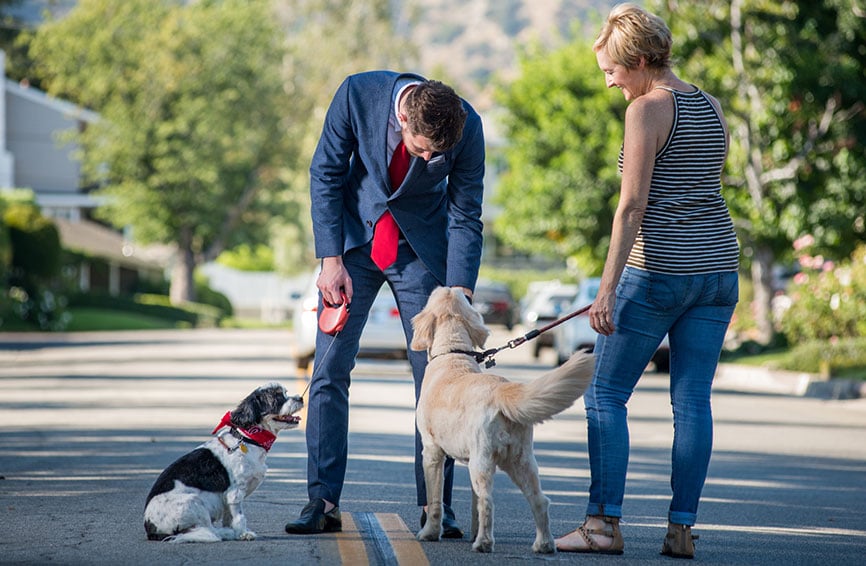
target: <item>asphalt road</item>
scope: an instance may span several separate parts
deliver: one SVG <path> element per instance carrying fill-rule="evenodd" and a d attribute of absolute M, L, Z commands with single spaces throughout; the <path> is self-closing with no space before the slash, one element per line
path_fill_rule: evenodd
<path fill-rule="evenodd" d="M 305 380 L 296 376 L 288 352 L 288 331 L 198 330 L 47 335 L 0 335 L 0 564 L 508 564 L 531 561 L 595 564 L 647 564 L 671 561 L 659 555 L 669 496 L 669 459 L 672 430 L 666 375 L 646 374 L 629 405 L 632 447 L 623 528 L 627 549 L 622 557 L 575 555 L 535 556 L 530 549 L 535 530 L 525 500 L 504 474 L 497 474 L 495 493 L 495 550 L 491 556 L 471 553 L 469 540 L 415 543 L 419 510 L 414 506 L 412 389 L 406 361 L 361 360 L 353 376 L 349 469 L 342 504 L 347 528 L 341 535 L 289 536 L 282 531 L 285 520 L 295 518 L 306 501 L 304 436 L 301 430 L 282 434 L 270 453 L 268 477 L 246 504 L 250 527 L 260 535 L 256 541 L 178 546 L 146 541 L 142 525 L 144 499 L 158 473 L 174 459 L 206 440 L 223 413 L 258 385 L 274 379 L 302 391 Z M 701 564 L 795 565 L 866 564 L 866 399 L 835 401 L 754 392 L 719 390 L 714 395 L 715 450 L 699 516 L 697 558 Z M 552 499 L 551 518 L 555 536 L 573 529 L 582 519 L 588 484 L 585 426 L 582 401 L 536 429 L 535 446 L 545 492 Z M 552 366 L 551 351 L 535 363 L 528 345 L 498 354 L 495 371 L 513 380 L 530 380 Z M 468 527 L 470 498 L 467 469 L 458 466 L 454 501 L 459 520 Z M 487 346 L 498 346 L 520 334 L 496 330 Z"/>

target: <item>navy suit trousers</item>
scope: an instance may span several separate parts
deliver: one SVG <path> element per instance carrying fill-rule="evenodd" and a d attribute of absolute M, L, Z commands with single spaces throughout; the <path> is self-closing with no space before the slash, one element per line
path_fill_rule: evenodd
<path fill-rule="evenodd" d="M 343 330 L 335 338 L 318 331 L 313 374 L 309 395 L 306 435 L 308 452 L 308 493 L 310 500 L 321 498 L 339 505 L 347 466 L 350 374 L 354 367 L 360 338 L 372 304 L 381 286 L 386 282 L 395 294 L 408 346 L 412 338 L 411 319 L 423 309 L 432 290 L 440 284 L 413 251 L 405 240 L 401 239 L 396 262 L 383 272 L 369 259 L 370 245 L 351 250 L 343 256 L 343 262 L 352 279 L 353 293 L 349 318 Z M 415 472 L 418 505 L 426 505 L 427 497 L 422 462 L 422 443 L 416 427 L 415 434 Z M 427 352 L 417 352 L 407 348 L 415 386 L 415 400 L 417 404 L 427 360 Z M 453 460 L 449 458 L 446 462 L 443 501 L 450 506 L 453 480 Z M 319 313 L 322 308 L 321 293 L 319 299 Z"/>

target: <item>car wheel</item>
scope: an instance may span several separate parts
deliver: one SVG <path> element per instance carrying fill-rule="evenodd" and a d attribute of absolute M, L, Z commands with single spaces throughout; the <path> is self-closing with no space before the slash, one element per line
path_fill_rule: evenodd
<path fill-rule="evenodd" d="M 655 369 L 656 373 L 669 373 L 670 369 L 670 354 L 668 350 L 658 350 L 654 355 L 652 359 Z"/>

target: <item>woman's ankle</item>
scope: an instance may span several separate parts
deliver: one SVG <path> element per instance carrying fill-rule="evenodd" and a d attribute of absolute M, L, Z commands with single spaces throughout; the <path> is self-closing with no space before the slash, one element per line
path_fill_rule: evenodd
<path fill-rule="evenodd" d="M 619 517 L 613 517 L 602 515 L 586 515 L 584 526 L 588 528 L 599 529 L 604 529 L 610 526 L 618 526 L 620 519 Z"/>

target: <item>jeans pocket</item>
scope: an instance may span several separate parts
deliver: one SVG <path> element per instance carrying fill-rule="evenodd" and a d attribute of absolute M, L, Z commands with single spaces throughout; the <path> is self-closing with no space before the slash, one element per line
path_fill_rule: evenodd
<path fill-rule="evenodd" d="M 717 290 L 714 305 L 719 306 L 732 306 L 737 304 L 739 299 L 739 295 L 738 272 L 723 272 L 717 274 Z"/>
<path fill-rule="evenodd" d="M 629 300 L 663 312 L 672 310 L 682 306 L 685 293 L 685 280 L 688 278 L 655 273 L 627 266 L 621 279 L 622 287 L 618 294 Z"/>
<path fill-rule="evenodd" d="M 653 306 L 663 311 L 670 311 L 682 307 L 685 302 L 688 290 L 688 277 L 666 275 L 653 273 L 648 273 L 647 302 Z"/>

